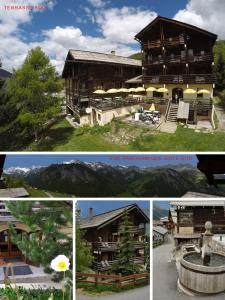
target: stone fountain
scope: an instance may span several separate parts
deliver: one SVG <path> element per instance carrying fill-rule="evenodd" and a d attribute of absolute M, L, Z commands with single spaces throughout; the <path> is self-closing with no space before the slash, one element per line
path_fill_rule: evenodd
<path fill-rule="evenodd" d="M 209 220 L 205 224 L 205 232 L 202 236 L 202 245 L 201 252 L 192 251 L 183 255 L 180 261 L 179 273 L 178 286 L 184 291 L 191 292 L 195 294 L 214 294 L 219 293 L 225 291 L 225 255 L 218 254 L 213 252 L 212 229 L 212 224 Z"/>

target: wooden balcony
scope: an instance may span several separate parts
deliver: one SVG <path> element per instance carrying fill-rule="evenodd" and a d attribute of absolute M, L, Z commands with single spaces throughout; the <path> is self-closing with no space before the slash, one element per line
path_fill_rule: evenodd
<path fill-rule="evenodd" d="M 113 260 L 111 261 L 102 261 L 100 262 L 94 261 L 92 267 L 95 272 L 102 272 L 110 270 L 112 267 L 117 261 L 118 260 Z M 133 260 L 135 264 L 144 264 L 145 260 L 145 257 L 143 256 L 139 256 L 141 257 L 135 257 Z"/>
<path fill-rule="evenodd" d="M 206 83 L 211 84 L 216 82 L 216 75 L 214 74 L 188 74 L 190 75 L 185 74 L 183 75 L 158 75 L 150 76 L 144 75 L 143 78 L 143 82 L 149 84 L 165 84 L 169 83 L 173 84 L 190 84 L 192 83 L 197 84 L 201 84 Z"/>
<path fill-rule="evenodd" d="M 165 39 L 161 41 L 160 40 L 150 41 L 143 43 L 143 49 L 150 49 L 159 48 L 164 46 L 165 47 L 172 47 L 180 45 L 184 45 L 185 43 L 184 37 L 180 36 L 181 37 L 173 37 Z"/>
<path fill-rule="evenodd" d="M 143 227 L 133 226 L 129 226 L 128 228 L 130 233 L 134 233 L 143 234 L 145 233 L 145 228 Z M 125 225 L 120 225 L 122 226 L 119 226 L 118 231 L 120 234 L 122 230 L 123 231 L 125 227 L 123 226 Z"/>
<path fill-rule="evenodd" d="M 112 252 L 117 251 L 117 250 L 119 246 L 119 242 L 93 242 L 95 243 L 91 243 L 93 251 L 108 252 Z M 144 249 L 145 247 L 145 242 L 137 241 L 133 241 L 134 250 L 135 249 Z"/>
<path fill-rule="evenodd" d="M 150 60 L 143 60 L 143 65 L 144 67 L 161 65 L 164 64 L 171 64 L 188 63 L 207 62 L 213 62 L 213 55 L 208 53 L 204 54 L 196 54 L 192 56 L 188 55 L 184 56 L 183 55 L 167 56 L 159 58 L 157 58 L 157 57 Z"/>

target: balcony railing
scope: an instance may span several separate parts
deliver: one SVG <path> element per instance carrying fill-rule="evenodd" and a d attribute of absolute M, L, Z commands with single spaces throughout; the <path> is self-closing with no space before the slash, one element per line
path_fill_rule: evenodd
<path fill-rule="evenodd" d="M 216 79 L 216 75 L 214 74 L 192 74 L 186 75 L 154 75 L 150 76 L 146 75 L 143 76 L 143 82 L 146 83 L 158 84 L 158 83 L 162 84 L 171 83 L 187 84 L 188 83 L 200 83 L 198 84 L 207 83 L 211 83 L 209 84 L 215 83 Z"/>
<path fill-rule="evenodd" d="M 105 252 L 115 251 L 117 250 L 119 246 L 119 242 L 96 242 L 92 243 L 92 248 L 94 251 L 98 251 Z M 132 243 L 134 248 L 137 249 L 143 249 L 145 246 L 145 242 L 137 241 L 133 241 Z"/>
<path fill-rule="evenodd" d="M 184 37 L 182 36 L 178 37 L 173 37 L 165 39 L 161 41 L 160 40 L 150 41 L 143 43 L 143 48 L 146 49 L 158 48 L 163 46 L 166 47 L 170 47 L 180 45 L 184 45 L 185 43 Z"/>
<path fill-rule="evenodd" d="M 190 99 L 185 99 L 181 100 L 187 103 L 189 103 L 190 110 L 191 109 L 197 108 L 199 110 L 211 110 L 212 108 L 213 103 L 212 99 L 205 99 L 207 100 L 199 99 L 194 99 L 196 100 Z"/>
<path fill-rule="evenodd" d="M 141 101 L 137 99 L 129 98 L 130 99 L 114 100 L 101 100 L 91 99 L 90 102 L 90 106 L 103 110 L 108 110 L 123 107 L 129 106 L 136 105 L 140 103 L 141 103 Z"/>
<path fill-rule="evenodd" d="M 207 54 L 195 54 L 192 56 L 188 55 L 184 56 L 182 55 L 168 56 L 157 58 L 147 59 L 143 60 L 143 66 L 149 66 L 166 64 L 171 63 L 171 64 L 182 63 L 202 62 L 207 62 L 205 61 L 212 62 L 213 60 L 213 55 L 211 54 L 205 53 Z"/>
<path fill-rule="evenodd" d="M 86 108 L 81 108 L 77 105 L 72 104 L 74 103 L 68 102 L 67 103 L 67 107 L 71 110 L 76 114 L 79 116 L 89 115 L 88 114 L 86 111 Z"/>
<path fill-rule="evenodd" d="M 105 261 L 98 262 L 94 261 L 92 266 L 93 268 L 96 272 L 100 272 L 107 271 L 111 269 L 113 265 L 114 264 L 118 261 L 116 260 L 109 261 L 105 260 Z M 144 264 L 145 260 L 145 257 L 143 256 L 139 256 L 141 257 L 135 257 L 133 260 L 134 263 L 137 264 Z"/>
<path fill-rule="evenodd" d="M 145 231 L 145 228 L 144 227 L 132 226 L 128 226 L 128 228 L 129 232 L 134 233 L 142 233 L 142 235 Z M 125 227 L 126 226 L 122 225 L 120 227 L 119 225 L 118 232 L 119 232 L 123 231 Z"/>

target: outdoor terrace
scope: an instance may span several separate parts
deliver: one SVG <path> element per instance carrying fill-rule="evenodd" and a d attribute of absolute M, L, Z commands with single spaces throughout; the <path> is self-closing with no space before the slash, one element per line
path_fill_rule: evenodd
<path fill-rule="evenodd" d="M 185 43 L 184 37 L 183 36 L 179 36 L 177 37 L 173 37 L 162 40 L 163 41 L 158 40 L 150 41 L 143 43 L 143 47 L 144 49 L 148 49 L 159 48 L 164 46 L 165 47 L 171 47 L 179 45 L 184 45 Z"/>
<path fill-rule="evenodd" d="M 188 74 L 184 74 L 182 75 L 155 75 L 151 76 L 145 75 L 143 77 L 143 82 L 146 83 L 158 84 L 158 83 L 162 84 L 171 83 L 178 83 L 182 84 L 193 83 L 215 83 L 216 79 L 216 75 L 214 74 L 192 74 L 186 75 Z"/>
<path fill-rule="evenodd" d="M 130 98 L 114 97 L 116 98 L 112 98 L 94 99 L 90 99 L 90 106 L 103 110 L 108 110 L 123 107 L 135 105 L 139 104 L 142 102 L 141 99 L 137 98 Z"/>

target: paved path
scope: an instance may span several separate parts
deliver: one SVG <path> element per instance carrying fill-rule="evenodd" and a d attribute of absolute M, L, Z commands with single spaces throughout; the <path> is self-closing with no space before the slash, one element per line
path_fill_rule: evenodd
<path fill-rule="evenodd" d="M 136 288 L 136 289 L 125 292 L 113 294 L 112 295 L 92 297 L 93 296 L 86 296 L 78 294 L 76 298 L 78 300 L 120 300 L 149 300 L 150 298 L 150 288 L 146 286 L 147 287 L 140 288 Z"/>
<path fill-rule="evenodd" d="M 176 122 L 172 122 L 168 121 L 166 122 L 161 124 L 158 128 L 159 131 L 169 133 L 175 133 L 177 129 L 177 124 Z"/>
<path fill-rule="evenodd" d="M 215 111 L 217 116 L 218 122 L 219 120 L 218 125 L 218 130 L 225 130 L 225 115 L 224 108 L 217 104 L 215 104 L 214 107 L 215 107 Z"/>
<path fill-rule="evenodd" d="M 173 242 L 170 237 L 168 242 L 158 247 L 153 250 L 153 300 L 212 300 L 225 300 L 225 295 L 224 293 L 214 296 L 203 297 L 199 296 L 195 297 L 190 297 L 178 292 L 177 289 L 177 280 L 178 276 L 175 264 L 174 262 L 168 262 L 171 258 L 171 250 L 173 247 Z"/>

